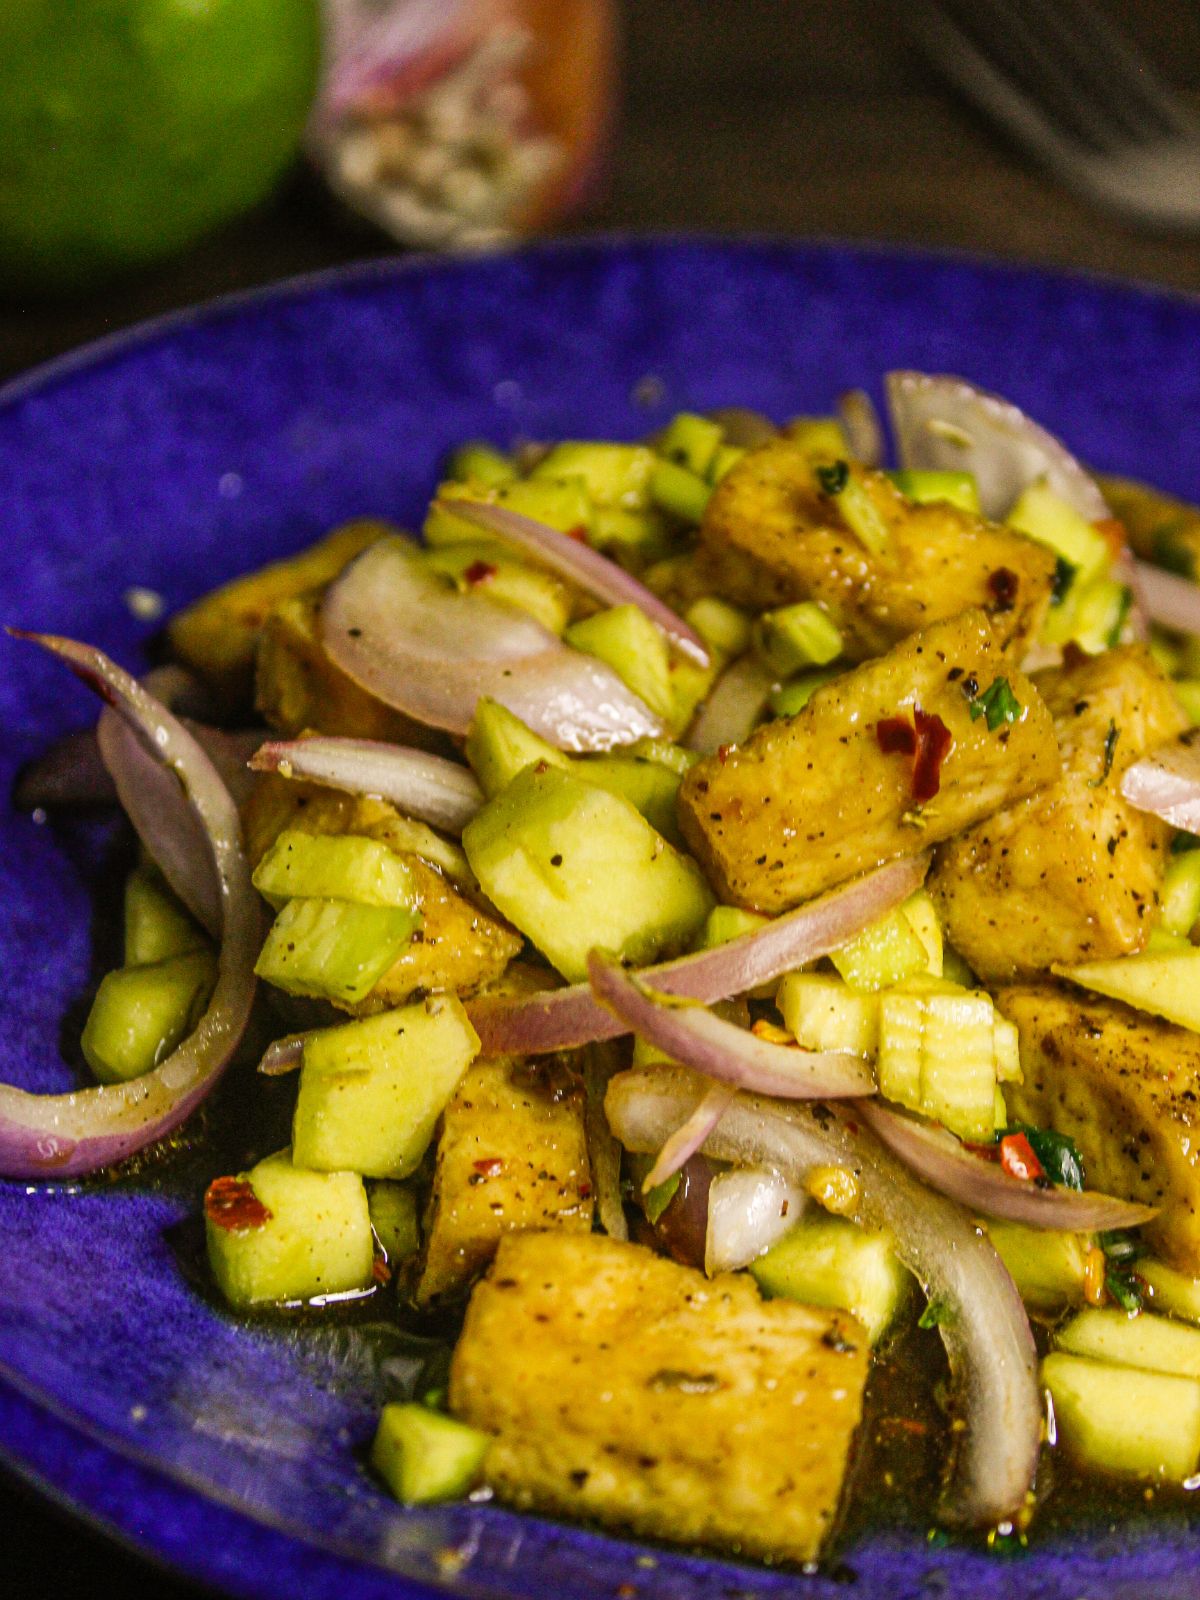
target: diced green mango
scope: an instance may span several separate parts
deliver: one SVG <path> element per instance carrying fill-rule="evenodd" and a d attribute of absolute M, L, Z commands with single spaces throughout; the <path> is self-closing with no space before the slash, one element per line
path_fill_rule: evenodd
<path fill-rule="evenodd" d="M 975 515 L 981 514 L 981 506 L 976 478 L 971 472 L 948 470 L 898 470 L 886 474 L 896 486 L 910 501 L 918 504 L 944 502 Z"/>
<path fill-rule="evenodd" d="M 1145 1312 L 1131 1317 L 1122 1310 L 1090 1307 L 1081 1311 L 1057 1333 L 1056 1345 L 1076 1355 L 1085 1356 L 1122 1366 L 1200 1379 L 1200 1330 L 1172 1318 Z"/>
<path fill-rule="evenodd" d="M 1189 851 L 1175 856 L 1168 865 L 1160 892 L 1161 926 L 1169 933 L 1186 936 L 1200 916 L 1200 851 Z"/>
<path fill-rule="evenodd" d="M 479 1041 L 457 996 L 439 994 L 403 1007 L 306 1035 L 293 1128 L 293 1159 L 298 1166 L 328 1171 L 353 1171 L 369 1177 L 402 1179 L 414 1172 L 429 1145 L 437 1121 L 467 1067 L 479 1052 Z"/>
<path fill-rule="evenodd" d="M 800 712 L 818 689 L 841 674 L 841 667 L 805 673 L 771 690 L 769 701 L 770 709 L 775 716 L 794 716 Z"/>
<path fill-rule="evenodd" d="M 712 486 L 705 478 L 670 460 L 660 460 L 655 466 L 650 478 L 648 488 L 651 502 L 670 516 L 692 527 L 700 523 L 712 491 Z"/>
<path fill-rule="evenodd" d="M 511 458 L 485 441 L 469 441 L 454 451 L 446 466 L 447 477 L 457 482 L 482 484 L 490 487 L 508 483 L 517 477 L 516 468 Z"/>
<path fill-rule="evenodd" d="M 121 968 L 107 974 L 101 983 L 82 1033 L 81 1046 L 86 1060 L 100 1083 L 113 1083 L 135 1079 L 156 1067 L 193 1030 L 211 995 L 216 978 L 216 959 L 210 950 L 197 950 L 149 964 Z"/>
<path fill-rule="evenodd" d="M 700 758 L 698 753 L 670 741 L 643 737 L 623 749 L 624 753 L 665 766 L 683 778 Z"/>
<path fill-rule="evenodd" d="M 491 1441 L 488 1435 L 451 1417 L 413 1403 L 395 1403 L 384 1406 L 371 1451 L 372 1464 L 397 1500 L 408 1506 L 461 1498 L 477 1482 Z"/>
<path fill-rule="evenodd" d="M 486 697 L 478 701 L 465 746 L 465 754 L 486 797 L 490 799 L 500 792 L 526 767 L 542 762 L 566 770 L 572 766 L 570 758 L 540 737 L 512 712 L 498 702 Z"/>
<path fill-rule="evenodd" d="M 924 943 L 900 908 L 874 921 L 853 939 L 831 953 L 830 960 L 844 979 L 861 989 L 879 990 L 929 970 L 929 958 Z"/>
<path fill-rule="evenodd" d="M 666 637 L 638 606 L 626 604 L 599 612 L 568 627 L 564 636 L 567 643 L 606 662 L 638 697 L 661 717 L 668 718 L 673 708 L 673 696 L 670 653 Z"/>
<path fill-rule="evenodd" d="M 529 481 L 580 479 L 596 507 L 642 512 L 647 507 L 650 478 L 658 461 L 655 452 L 647 446 L 600 441 L 566 441 L 553 446 L 531 472 Z"/>
<path fill-rule="evenodd" d="M 730 659 L 742 654 L 750 647 L 752 633 L 751 620 L 745 611 L 716 596 L 704 596 L 692 603 L 685 613 L 685 619 L 703 641 L 710 651 Z"/>
<path fill-rule="evenodd" d="M 724 431 L 721 425 L 710 418 L 691 412 L 681 412 L 675 416 L 659 438 L 657 447 L 660 455 L 684 467 L 692 473 L 703 477 L 708 474 L 715 455 L 723 440 Z"/>
<path fill-rule="evenodd" d="M 1200 949 L 1189 946 L 1185 951 L 1163 953 L 1149 952 L 1071 967 L 1054 966 L 1053 971 L 1086 988 L 1139 1009 L 1158 1015 L 1194 1031 L 1200 1031 Z"/>
<path fill-rule="evenodd" d="M 422 921 L 419 913 L 406 908 L 359 904 L 336 899 L 293 899 L 278 914 L 264 944 L 255 967 L 256 975 L 288 993 L 349 1003 L 361 1001 L 395 962 Z"/>
<path fill-rule="evenodd" d="M 578 476 L 557 481 L 544 475 L 533 479 L 518 480 L 486 489 L 481 484 L 442 483 L 439 487 L 423 528 L 424 543 L 432 548 L 480 541 L 480 530 L 476 525 L 454 516 L 450 507 L 455 499 L 499 504 L 563 533 L 587 532 L 591 525 L 593 509 L 585 484 Z"/>
<path fill-rule="evenodd" d="M 1200 1280 L 1153 1258 L 1137 1261 L 1136 1272 L 1147 1288 L 1150 1302 L 1154 1309 L 1194 1323 L 1200 1323 Z"/>
<path fill-rule="evenodd" d="M 699 867 L 664 840 L 628 802 L 558 768 L 527 768 L 471 820 L 462 836 L 467 855 L 487 895 L 571 982 L 585 977 L 587 951 L 596 946 L 640 965 L 691 943 L 714 902 Z"/>
<path fill-rule="evenodd" d="M 1056 1313 L 1083 1302 L 1086 1260 L 1089 1236 L 1034 1228 L 990 1218 L 986 1227 L 989 1238 L 1015 1283 L 1026 1305 L 1041 1313 Z"/>
<path fill-rule="evenodd" d="M 1192 725 L 1200 725 L 1200 678 L 1190 677 L 1175 679 L 1172 684 L 1175 695 Z"/>
<path fill-rule="evenodd" d="M 708 472 L 709 481 L 714 485 L 718 484 L 747 453 L 745 448 L 732 445 L 721 445 L 715 453 Z"/>
<path fill-rule="evenodd" d="M 996 1111 L 995 1011 L 987 994 L 956 991 L 948 984 L 920 991 L 914 983 L 909 992 L 890 991 L 879 995 L 879 1031 L 877 1071 L 881 1095 L 928 1115 L 968 1141 L 986 1142 L 994 1135 Z"/>
<path fill-rule="evenodd" d="M 159 873 L 153 869 L 137 868 L 126 881 L 124 904 L 124 959 L 127 966 L 145 965 L 208 947 L 204 933 L 169 889 Z"/>
<path fill-rule="evenodd" d="M 1119 643 L 1132 605 L 1132 592 L 1128 587 L 1107 576 L 1100 576 L 1085 584 L 1076 581 L 1062 603 L 1050 611 L 1043 626 L 1043 637 L 1048 643 L 1061 644 L 1072 642 L 1088 653 L 1095 655 Z"/>
<path fill-rule="evenodd" d="M 1200 1382 L 1188 1378 L 1134 1370 L 1062 1352 L 1053 1352 L 1042 1362 L 1042 1381 L 1052 1397 L 1057 1435 L 1066 1448 L 1090 1466 L 1121 1475 L 1182 1481 L 1194 1474 L 1200 1455 Z"/>
<path fill-rule="evenodd" d="M 843 426 L 838 418 L 831 416 L 801 416 L 789 420 L 785 430 L 787 436 L 809 455 L 817 456 L 844 457 L 848 453 L 849 445 Z"/>
<path fill-rule="evenodd" d="M 897 1258 L 886 1234 L 867 1232 L 845 1218 L 821 1215 L 804 1217 L 762 1256 L 750 1264 L 750 1271 L 765 1294 L 808 1304 L 842 1309 L 856 1316 L 874 1346 L 894 1322 L 909 1296 L 912 1280 Z"/>
<path fill-rule="evenodd" d="M 552 633 L 562 634 L 571 614 L 571 594 L 566 585 L 555 575 L 518 560 L 503 544 L 477 540 L 473 541 L 460 540 L 426 551 L 425 562 L 429 567 L 454 583 L 461 593 L 474 592 L 517 607 L 531 615 Z"/>
<path fill-rule="evenodd" d="M 254 886 L 276 909 L 294 898 L 336 899 L 369 905 L 412 908 L 416 894 L 410 869 L 400 856 L 377 840 L 350 834 L 313 834 L 286 828 L 263 856 L 253 875 Z"/>
<path fill-rule="evenodd" d="M 375 1236 L 390 1265 L 415 1255 L 420 1246 L 420 1230 L 416 1195 L 408 1185 L 395 1182 L 381 1181 L 370 1185 L 368 1191 L 369 1216 Z"/>
<path fill-rule="evenodd" d="M 759 656 L 770 670 L 782 676 L 789 676 L 806 667 L 827 665 L 842 653 L 841 633 L 826 613 L 815 602 L 801 602 L 764 613 L 754 627 L 754 646 Z"/>
<path fill-rule="evenodd" d="M 940 920 L 931 897 L 927 890 L 921 888 L 904 903 L 901 909 L 905 918 L 924 946 L 927 960 L 927 969 L 932 975 L 940 977 L 943 973 L 943 938 Z"/>
<path fill-rule="evenodd" d="M 297 1302 L 364 1289 L 372 1283 L 374 1247 L 366 1193 L 361 1177 L 349 1172 L 323 1173 L 294 1167 L 289 1149 L 264 1159 L 240 1178 L 270 1215 L 260 1223 L 239 1227 L 236 1210 L 225 1216 L 220 1206 L 206 1200 L 206 1231 L 208 1255 L 219 1288 L 227 1300 L 236 1307 Z"/>
<path fill-rule="evenodd" d="M 764 926 L 769 919 L 760 914 L 729 905 L 716 905 L 706 919 L 700 948 L 709 949 L 715 948 Z"/>
<path fill-rule="evenodd" d="M 878 1044 L 879 1001 L 875 994 L 852 988 L 839 977 L 819 972 L 788 973 L 779 984 L 776 1003 L 788 1030 L 803 1048 L 820 1051 L 842 1051 L 874 1058 Z"/>
<path fill-rule="evenodd" d="M 720 671 L 720 658 L 714 655 L 707 669 L 679 654 L 674 654 L 670 662 L 672 706 L 666 718 L 669 729 L 676 738 L 681 738 L 689 727 L 699 706 L 709 693 Z"/>
<path fill-rule="evenodd" d="M 624 754 L 579 758 L 572 766 L 577 775 L 605 790 L 629 801 L 659 833 L 676 845 L 683 844 L 677 821 L 677 795 L 682 780 L 679 774 L 657 761 Z"/>
<path fill-rule="evenodd" d="M 1043 479 L 1025 488 L 1009 512 L 1006 521 L 1007 525 L 1045 546 L 1076 569 L 1076 584 L 1083 584 L 1098 576 L 1110 563 L 1110 552 L 1106 540 L 1084 516 L 1048 486 Z"/>
<path fill-rule="evenodd" d="M 978 986 L 977 977 L 959 952 L 943 939 L 943 961 L 942 974 L 945 979 L 962 988 L 974 988 Z"/>

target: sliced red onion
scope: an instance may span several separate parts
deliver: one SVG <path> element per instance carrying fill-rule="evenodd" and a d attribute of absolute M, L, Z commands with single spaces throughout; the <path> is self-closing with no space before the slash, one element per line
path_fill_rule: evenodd
<path fill-rule="evenodd" d="M 423 751 L 377 741 L 331 736 L 316 736 L 311 738 L 263 744 L 249 760 L 250 768 L 390 802 L 406 814 L 458 835 L 483 804 L 484 796 L 469 767 Z"/>
<path fill-rule="evenodd" d="M 472 524 L 526 554 L 593 597 L 610 605 L 633 604 L 664 632 L 680 652 L 704 669 L 709 665 L 710 655 L 702 639 L 687 623 L 623 568 L 584 542 L 502 506 L 457 498 L 439 503 L 444 512 Z"/>
<path fill-rule="evenodd" d="M 653 1165 L 643 1181 L 643 1192 L 647 1193 L 667 1181 L 684 1167 L 708 1139 L 736 1094 L 736 1087 L 728 1083 L 712 1083 L 685 1122 L 668 1137 L 659 1151 Z"/>
<path fill-rule="evenodd" d="M 603 661 L 570 648 L 531 616 L 479 593 L 458 594 L 423 563 L 415 547 L 398 537 L 379 540 L 349 565 L 326 593 L 321 614 L 322 641 L 331 659 L 368 693 L 421 722 L 462 736 L 467 733 L 480 697 L 495 698 L 556 747 L 578 752 L 607 750 L 643 737 L 663 737 L 663 725 Z"/>
<path fill-rule="evenodd" d="M 852 456 L 866 467 L 873 468 L 881 467 L 884 457 L 884 441 L 881 423 L 873 401 L 864 389 L 852 389 L 838 396 L 837 410 Z"/>
<path fill-rule="evenodd" d="M 1145 609 L 1151 620 L 1167 628 L 1200 636 L 1200 586 L 1192 580 L 1163 570 L 1146 562 L 1134 561 L 1132 567 Z"/>
<path fill-rule="evenodd" d="M 949 1131 L 904 1115 L 875 1102 L 861 1102 L 856 1111 L 873 1131 L 908 1167 L 933 1188 L 973 1211 L 1038 1228 L 1075 1232 L 1088 1232 L 1136 1227 L 1156 1216 L 1158 1210 L 1095 1191 L 1077 1191 L 1057 1186 L 1047 1188 L 1010 1176 L 997 1164 L 972 1154 Z"/>
<path fill-rule="evenodd" d="M 93 647 L 48 635 L 22 634 L 57 655 L 106 700 L 173 773 L 173 790 L 164 791 L 164 801 L 178 810 L 188 804 L 203 825 L 204 854 L 215 877 L 221 944 L 216 985 L 207 1009 L 194 1030 L 156 1069 L 130 1082 L 94 1087 L 63 1094 L 35 1094 L 0 1084 L 0 1174 L 16 1178 L 62 1177 L 94 1172 L 123 1159 L 174 1131 L 212 1088 L 228 1064 L 248 1022 L 254 994 L 253 968 L 260 936 L 260 912 L 242 845 L 237 808 L 209 758 L 184 726 L 129 675 Z"/>
<path fill-rule="evenodd" d="M 927 855 L 894 861 L 724 945 L 641 970 L 638 979 L 660 993 L 693 999 L 705 1004 L 743 994 L 839 947 L 921 887 L 930 861 Z M 480 996 L 467 1005 L 485 1055 L 546 1053 L 619 1036 L 628 1031 L 594 996 L 586 983 L 524 996 Z"/>
<path fill-rule="evenodd" d="M 1155 815 L 1176 828 L 1193 833 L 1200 832 L 1200 730 L 1191 730 L 1174 743 L 1159 748 L 1130 766 L 1121 779 L 1121 794 L 1135 809 Z"/>
<path fill-rule="evenodd" d="M 302 1067 L 304 1059 L 305 1039 L 304 1034 L 293 1034 L 272 1042 L 264 1053 L 257 1070 L 261 1074 L 269 1077 L 284 1076 Z"/>
<path fill-rule="evenodd" d="M 899 465 L 907 469 L 966 470 L 975 474 L 984 515 L 1002 519 L 1028 484 L 1045 477 L 1051 488 L 1091 522 L 1108 518 L 1112 515 L 1094 479 L 1061 442 L 1012 403 L 955 376 L 899 371 L 886 375 L 886 394 Z"/>
<path fill-rule="evenodd" d="M 741 743 L 751 734 L 767 708 L 770 695 L 778 679 L 763 666 L 755 655 L 748 653 L 735 661 L 720 675 L 701 708 L 684 743 L 688 748 L 703 754 L 712 754 L 724 747 Z"/>
<path fill-rule="evenodd" d="M 705 1263 L 706 1274 L 739 1270 L 760 1257 L 798 1222 L 809 1202 L 805 1192 L 775 1170 L 764 1167 L 734 1168 L 716 1175 L 710 1187 Z"/>
<path fill-rule="evenodd" d="M 695 1001 L 664 997 L 649 990 L 644 976 L 633 977 L 613 958 L 593 949 L 588 956 L 589 981 L 594 995 L 632 1031 L 675 1061 L 688 1066 L 714 1080 L 754 1092 L 790 1099 L 834 1099 L 874 1094 L 875 1078 L 862 1057 L 844 1052 L 809 1052 L 796 1046 L 777 1044 L 722 1018 Z"/>
<path fill-rule="evenodd" d="M 815 1168 L 833 1164 L 848 1168 L 858 1183 L 854 1220 L 870 1230 L 888 1229 L 899 1256 L 942 1312 L 937 1328 L 947 1350 L 962 1423 L 952 1474 L 941 1506 L 942 1519 L 959 1526 L 992 1527 L 1019 1514 L 1033 1481 L 1040 1445 L 1041 1413 L 1036 1350 L 1021 1298 L 998 1256 L 962 1208 L 923 1186 L 848 1109 L 771 1101 L 738 1094 L 704 1147 L 708 1157 L 742 1166 L 770 1166 L 800 1188 Z M 690 1114 L 703 1092 L 702 1081 L 681 1069 L 625 1072 L 612 1081 L 606 1103 L 612 1129 L 628 1149 L 651 1152 Z"/>

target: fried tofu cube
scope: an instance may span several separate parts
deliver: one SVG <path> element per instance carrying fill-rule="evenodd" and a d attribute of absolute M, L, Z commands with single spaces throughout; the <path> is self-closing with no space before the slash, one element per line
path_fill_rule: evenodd
<path fill-rule="evenodd" d="M 1052 1128 L 1074 1139 L 1082 1155 L 1088 1187 L 1163 1209 L 1143 1230 L 1156 1253 L 1185 1273 L 1200 1276 L 1200 1035 L 1109 1001 L 1081 997 L 1057 986 L 1018 985 L 997 990 L 997 1008 L 1018 1027 L 1024 1081 L 1004 1086 L 1009 1112 L 1017 1120 Z"/>
<path fill-rule="evenodd" d="M 265 617 L 257 640 L 255 675 L 255 705 L 270 726 L 291 737 L 307 731 L 388 741 L 428 748 L 440 743 L 437 734 L 369 695 L 331 660 L 321 642 L 318 619 L 320 600 L 315 594 L 281 600 Z"/>
<path fill-rule="evenodd" d="M 385 524 L 361 519 L 343 526 L 295 555 L 235 579 L 204 596 L 173 617 L 166 628 L 171 653 L 200 676 L 229 703 L 248 700 L 253 683 L 255 654 L 260 631 L 269 613 L 281 601 L 321 589 L 333 580 L 356 555 L 391 530 Z"/>
<path fill-rule="evenodd" d="M 1120 794 L 1121 775 L 1144 751 L 1175 736 L 1186 724 L 1169 684 L 1144 646 L 1127 646 L 1036 674 L 1033 680 L 1052 714 L 1064 765 L 1059 780 L 968 830 L 939 849 L 929 886 L 951 942 L 985 981 L 1006 981 L 1065 965 L 1108 958 L 1141 950 L 1155 921 L 1169 835 L 1167 825 L 1128 804 Z"/>
<path fill-rule="evenodd" d="M 413 880 L 415 907 L 421 915 L 421 927 L 364 1000 L 341 1006 L 353 1015 L 366 1015 L 402 1004 L 419 991 L 467 994 L 499 978 L 524 943 L 519 935 L 479 898 L 477 885 L 460 848 L 419 822 L 406 818 L 387 802 L 348 795 L 271 775 L 260 775 L 241 816 L 249 857 L 255 866 L 285 827 L 318 834 L 353 834 L 378 840 L 403 857 Z"/>
<path fill-rule="evenodd" d="M 913 635 L 884 656 L 837 678 L 816 691 L 798 715 L 765 724 L 746 743 L 701 760 L 685 777 L 679 796 L 680 827 L 723 901 L 767 913 L 778 913 L 832 886 L 895 857 L 916 854 L 1058 778 L 1059 760 L 1051 717 L 1032 683 L 1007 662 L 985 614 L 975 609 Z M 914 797 L 914 754 L 882 748 L 897 721 L 913 733 L 917 712 L 941 722 L 952 741 L 940 764 L 938 792 L 924 804 Z M 974 703 L 1002 678 L 1018 705 L 1013 720 L 991 728 Z"/>
<path fill-rule="evenodd" d="M 592 1186 L 585 1129 L 585 1095 L 582 1081 L 551 1062 L 528 1064 L 518 1057 L 479 1059 L 467 1071 L 445 1111 L 426 1226 L 427 1247 L 416 1296 L 419 1303 L 462 1292 L 490 1262 L 501 1239 L 514 1231 L 553 1229 L 590 1235 L 593 1212 Z"/>
<path fill-rule="evenodd" d="M 671 1542 L 717 1546 L 751 1557 L 807 1562 L 818 1555 L 836 1519 L 868 1367 L 867 1335 L 850 1316 L 782 1300 L 764 1301 L 749 1275 L 725 1275 L 712 1280 L 638 1246 L 599 1235 L 575 1236 L 556 1231 L 505 1238 L 488 1277 L 474 1290 L 451 1370 L 451 1412 L 494 1436 L 485 1464 L 486 1479 L 502 1498 L 521 1508 L 588 1519 Z"/>
<path fill-rule="evenodd" d="M 795 441 L 781 436 L 749 452 L 719 481 L 701 519 L 700 539 L 719 589 L 730 599 L 757 607 L 807 600 L 819 603 L 841 632 L 846 653 L 856 660 L 880 654 L 910 633 L 973 606 L 987 610 L 1000 645 L 1019 647 L 1034 637 L 1049 604 L 1055 572 L 1054 557 L 1027 538 L 944 502 L 913 504 L 882 474 L 851 465 L 848 469 L 887 534 L 887 548 L 876 554 L 854 534 L 840 508 L 839 494 L 822 487 L 832 463 L 823 463 Z"/>

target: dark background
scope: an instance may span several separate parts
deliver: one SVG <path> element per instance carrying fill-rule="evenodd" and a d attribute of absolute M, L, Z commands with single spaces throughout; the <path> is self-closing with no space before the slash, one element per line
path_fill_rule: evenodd
<path fill-rule="evenodd" d="M 901 241 L 1022 257 L 1200 290 L 1200 240 L 1143 237 L 1083 205 L 1026 162 L 935 81 L 904 40 L 899 0 L 625 0 L 626 41 L 619 117 L 607 188 L 589 215 L 571 221 L 570 230 L 761 232 Z M 82 342 L 153 314 L 221 293 L 379 252 L 388 246 L 337 212 L 312 178 L 298 173 L 271 203 L 179 261 L 94 299 L 57 305 L 0 304 L 0 380 Z M 13 1599 L 91 1600 L 106 1592 L 178 1600 L 195 1592 L 64 1520 L 10 1480 L 0 1478 L 0 1591 Z M 1168 79 L 1200 98 L 1200 8 L 1191 0 L 1110 0 L 1109 8 Z"/>

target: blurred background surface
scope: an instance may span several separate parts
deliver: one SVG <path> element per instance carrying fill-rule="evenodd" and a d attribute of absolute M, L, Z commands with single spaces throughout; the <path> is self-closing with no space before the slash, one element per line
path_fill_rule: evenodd
<path fill-rule="evenodd" d="M 1140 234 L 1064 191 L 948 90 L 905 39 L 903 0 L 624 0 L 617 8 L 622 37 L 613 93 L 615 112 L 606 169 L 587 206 L 548 228 L 548 232 L 633 231 L 757 232 L 907 243 L 984 252 L 1153 281 L 1200 292 L 1200 239 Z M 311 169 L 297 161 L 269 200 L 168 260 L 104 288 L 77 287 L 53 300 L 10 290 L 0 301 L 0 378 L 9 377 L 83 342 L 150 316 L 209 297 L 395 249 L 386 236 L 341 208 Z M 0 1523 L 6 1530 L 4 1594 L 82 1600 L 104 1591 L 174 1600 L 194 1591 L 69 1521 L 12 1479 L 0 1479 Z M 1191 0 L 1109 0 L 1109 11 L 1166 79 L 1200 108 L 1200 8 Z"/>
<path fill-rule="evenodd" d="M 550 232 L 687 230 L 721 233 L 752 231 L 904 242 L 995 253 L 1200 289 L 1200 240 L 1141 234 L 1064 191 L 944 85 L 906 39 L 901 0 L 622 0 L 616 7 L 623 37 L 613 93 L 615 112 L 606 170 L 587 207 L 548 227 Z M 82 290 L 50 302 L 12 291 L 0 301 L 0 376 L 8 376 L 91 338 L 153 314 L 229 291 L 396 248 L 382 233 L 349 214 L 305 165 L 297 162 L 269 200 L 168 261 L 106 289 Z M 1165 78 L 1200 103 L 1200 9 L 1188 0 L 1109 0 L 1109 11 Z"/>

